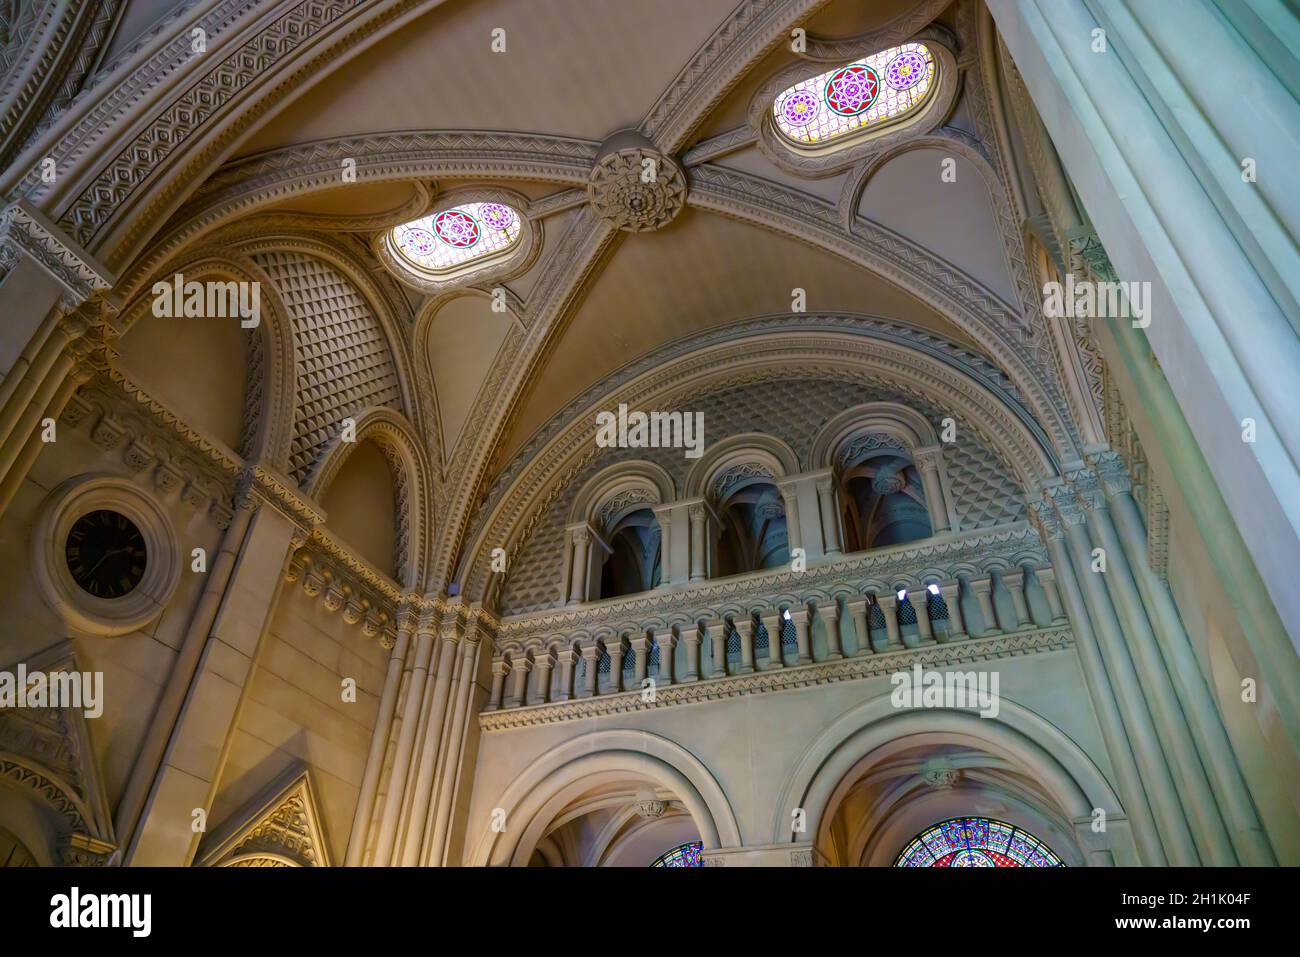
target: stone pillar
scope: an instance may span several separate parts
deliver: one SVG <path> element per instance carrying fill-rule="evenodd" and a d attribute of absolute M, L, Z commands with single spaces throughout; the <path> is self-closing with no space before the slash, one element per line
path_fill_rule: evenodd
<path fill-rule="evenodd" d="M 406 656 L 411 636 L 411 627 L 403 628 L 399 626 L 394 639 L 384 686 L 381 696 L 376 722 L 372 735 L 345 860 L 346 866 L 357 866 L 361 864 L 380 777 L 390 735 Z M 399 623 L 403 614 L 410 615 L 414 612 L 406 606 L 398 610 Z"/>
<path fill-rule="evenodd" d="M 511 708 L 522 706 L 525 702 L 528 685 L 528 675 L 532 668 L 532 662 L 528 659 L 526 650 L 520 650 L 512 654 L 510 663 L 511 669 L 511 689 L 505 701 L 504 708 Z"/>
<path fill-rule="evenodd" d="M 837 498 L 833 477 L 826 476 L 817 480 L 818 497 L 826 554 L 830 555 L 842 553 L 842 546 L 839 530 L 839 522 Z"/>
<path fill-rule="evenodd" d="M 781 633 L 784 620 L 781 612 L 777 610 L 762 617 L 763 624 L 768 636 L 768 658 L 767 671 L 784 667 L 782 652 Z"/>
<path fill-rule="evenodd" d="M 914 451 L 913 459 L 921 476 L 923 488 L 934 534 L 950 531 L 951 526 L 947 504 L 940 478 L 940 469 L 942 461 L 942 447 L 937 445 Z"/>
<path fill-rule="evenodd" d="M 584 686 L 586 693 L 586 697 L 594 697 L 599 694 L 598 665 L 600 649 L 595 640 L 589 640 L 581 648 L 581 654 L 585 663 Z"/>
<path fill-rule="evenodd" d="M 898 598 L 893 592 L 885 595 L 877 596 L 876 601 L 881 610 L 884 617 L 887 631 L 886 651 L 904 647 L 897 615 Z"/>
<path fill-rule="evenodd" d="M 791 618 L 796 630 L 798 664 L 807 664 L 813 661 L 809 628 L 809 613 L 805 606 L 796 610 L 791 608 Z"/>
<path fill-rule="evenodd" d="M 785 482 L 778 485 L 779 490 L 784 504 L 787 530 L 787 542 L 790 550 L 802 547 L 798 508 L 798 497 L 795 482 Z"/>
<path fill-rule="evenodd" d="M 555 661 L 555 657 L 549 647 L 543 647 L 534 651 L 534 665 L 537 670 L 537 675 L 534 681 L 534 692 L 530 697 L 531 703 L 547 703 L 550 697 L 551 674 Z"/>
<path fill-rule="evenodd" d="M 707 517 L 705 504 L 700 503 L 689 505 L 690 557 L 690 572 L 689 581 L 694 582 L 701 581 L 706 578 L 706 550 L 705 546 Z"/>
<path fill-rule="evenodd" d="M 855 657 L 871 654 L 869 620 L 866 599 L 858 599 L 847 603 L 847 608 L 852 617 L 856 639 L 856 648 Z"/>
<path fill-rule="evenodd" d="M 969 581 L 969 587 L 978 600 L 984 627 L 980 637 L 1000 635 L 1002 631 L 999 626 L 992 598 L 992 580 L 987 577 L 982 579 L 973 580 Z"/>
<path fill-rule="evenodd" d="M 556 654 L 560 665 L 560 679 L 559 688 L 556 693 L 555 700 L 560 701 L 570 700 L 573 696 L 573 683 L 576 652 L 572 647 L 564 647 Z"/>
<path fill-rule="evenodd" d="M 1017 630 L 1033 629 L 1034 625 L 1029 609 L 1024 589 L 1025 585 L 1025 576 L 1023 570 L 1017 570 L 1013 572 L 1005 572 L 1001 574 L 1001 581 L 1008 590 L 1012 598 L 1017 621 Z"/>
<path fill-rule="evenodd" d="M 686 649 L 686 672 L 683 677 L 683 681 L 699 681 L 701 671 L 700 662 L 700 645 L 701 641 L 700 628 L 697 622 L 693 627 L 688 626 L 682 636 Z"/>
<path fill-rule="evenodd" d="M 423 707 L 426 679 L 434 642 L 433 634 L 422 620 L 417 633 L 415 655 L 407 685 L 406 699 L 392 765 L 389 775 L 387 792 L 374 852 L 374 863 L 378 866 L 387 866 L 392 863 L 408 771 L 412 762 L 419 716 Z"/>
<path fill-rule="evenodd" d="M 713 662 L 713 672 L 712 677 L 724 677 L 727 673 L 727 656 L 726 652 L 727 634 L 727 623 L 724 619 L 704 623 L 703 627 L 711 642 L 711 650 Z"/>
<path fill-rule="evenodd" d="M 640 689 L 647 676 L 648 670 L 649 647 L 650 639 L 643 633 L 630 639 L 629 643 L 634 655 L 634 668 L 633 689 Z"/>
<path fill-rule="evenodd" d="M 584 526 L 569 530 L 572 543 L 573 561 L 570 582 L 569 604 L 575 604 L 586 600 L 587 590 L 587 576 L 591 535 L 590 530 Z"/>
<path fill-rule="evenodd" d="M 503 656 L 498 656 L 493 658 L 492 667 L 492 673 L 493 677 L 489 700 L 486 710 L 491 711 L 501 708 L 502 704 L 505 677 L 509 672 L 509 666 Z"/>
<path fill-rule="evenodd" d="M 436 770 L 444 745 L 442 733 L 455 663 L 456 653 L 460 638 L 454 623 L 447 623 L 438 639 L 433 677 L 434 685 L 427 711 L 424 715 L 424 737 L 413 794 L 408 814 L 407 829 L 401 859 L 402 866 L 417 866 L 424 834 L 421 824 L 427 817 L 435 781 Z"/>
<path fill-rule="evenodd" d="M 672 522 L 671 505 L 661 505 L 652 509 L 660 529 L 661 537 L 660 545 L 661 567 L 661 578 L 659 588 L 665 588 L 672 584 L 674 565 L 672 556 L 671 539 Z"/>
<path fill-rule="evenodd" d="M 940 593 L 945 602 L 949 617 L 949 628 L 948 641 L 959 640 L 967 637 L 960 604 L 960 584 L 958 580 L 940 584 Z"/>
<path fill-rule="evenodd" d="M 827 660 L 838 660 L 843 658 L 839 629 L 839 609 L 835 601 L 832 599 L 817 605 L 817 612 L 822 621 L 826 632 L 827 648 Z"/>
<path fill-rule="evenodd" d="M 453 677 L 453 689 L 449 704 L 452 711 L 439 766 L 436 791 L 438 799 L 432 809 L 432 821 L 426 820 L 426 833 L 430 833 L 426 863 L 441 866 L 444 862 L 447 836 L 450 829 L 452 804 L 456 791 L 463 748 L 465 729 L 470 717 L 470 699 L 474 686 L 474 676 L 480 645 L 480 624 L 476 617 L 471 617 L 466 626 L 465 638 L 460 644 L 459 654 L 454 660 L 456 671 Z"/>
<path fill-rule="evenodd" d="M 663 633 L 655 633 L 654 638 L 658 653 L 659 666 L 656 681 L 661 686 L 671 686 L 674 681 L 674 650 L 676 643 L 676 637 L 670 628 Z"/>
<path fill-rule="evenodd" d="M 1055 570 L 1049 567 L 1035 569 L 1035 577 L 1043 589 L 1047 599 L 1052 619 L 1052 624 L 1064 624 L 1067 619 L 1057 583 Z"/>
<path fill-rule="evenodd" d="M 741 653 L 741 662 L 737 673 L 744 674 L 754 673 L 755 668 L 754 633 L 754 625 L 752 615 L 744 615 L 733 618 L 733 625 L 739 638 Z"/>
<path fill-rule="evenodd" d="M 916 615 L 918 627 L 918 646 L 924 646 L 936 644 L 928 609 L 928 591 L 925 587 L 918 592 L 910 593 L 911 603 Z"/>

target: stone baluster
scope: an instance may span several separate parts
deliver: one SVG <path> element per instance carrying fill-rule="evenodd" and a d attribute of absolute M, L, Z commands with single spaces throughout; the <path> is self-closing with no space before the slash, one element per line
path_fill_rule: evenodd
<path fill-rule="evenodd" d="M 585 663 L 584 686 L 586 697 L 595 697 L 599 695 L 598 666 L 600 654 L 600 649 L 595 639 L 590 639 L 581 648 L 581 654 Z"/>
<path fill-rule="evenodd" d="M 791 609 L 791 618 L 796 630 L 798 664 L 806 664 L 813 661 L 809 627 L 809 612 L 805 606 L 798 609 Z"/>
<path fill-rule="evenodd" d="M 781 634 L 784 621 L 782 614 L 778 609 L 762 617 L 762 621 L 768 636 L 768 658 L 767 671 L 783 667 Z"/>
<path fill-rule="evenodd" d="M 713 670 L 712 677 L 724 677 L 727 673 L 727 657 L 726 653 L 727 633 L 727 623 L 725 619 L 720 619 L 715 621 L 704 622 L 703 627 L 711 642 L 711 651 L 713 663 Z"/>
<path fill-rule="evenodd" d="M 852 617 L 856 641 L 855 657 L 871 654 L 869 621 L 867 601 L 864 597 L 846 603 L 846 607 Z"/>
<path fill-rule="evenodd" d="M 534 681 L 534 691 L 529 701 L 535 703 L 546 703 L 550 697 L 551 672 L 555 662 L 555 657 L 550 648 L 544 647 L 534 651 L 534 665 L 537 671 L 537 675 Z"/>
<path fill-rule="evenodd" d="M 817 613 L 822 622 L 826 632 L 827 652 L 827 660 L 838 660 L 843 658 L 839 628 L 839 610 L 836 602 L 833 598 L 817 605 Z"/>
<path fill-rule="evenodd" d="M 940 584 L 940 592 L 947 608 L 949 618 L 948 641 L 958 640 L 968 637 L 966 633 L 960 603 L 960 582 L 955 580 L 950 582 Z"/>
<path fill-rule="evenodd" d="M 737 616 L 733 620 L 733 625 L 739 638 L 741 653 L 741 662 L 737 673 L 744 674 L 753 673 L 755 669 L 754 634 L 754 625 L 752 615 L 746 614 Z"/>
<path fill-rule="evenodd" d="M 532 668 L 532 663 L 528 658 L 526 652 L 521 650 L 513 655 L 511 661 L 511 671 L 512 681 L 511 690 L 505 701 L 505 708 L 511 708 L 523 705 L 526 701 L 528 682 L 528 675 Z"/>
<path fill-rule="evenodd" d="M 650 643 L 650 639 L 645 632 L 628 640 L 634 655 L 633 689 L 640 689 L 647 676 Z"/>
<path fill-rule="evenodd" d="M 509 671 L 509 666 L 504 656 L 495 656 L 492 663 L 492 673 L 493 677 L 489 701 L 486 710 L 491 711 L 501 708 L 505 679 Z"/>
<path fill-rule="evenodd" d="M 982 579 L 973 580 L 969 582 L 970 589 L 975 595 L 979 604 L 984 626 L 980 636 L 1002 635 L 992 598 L 992 579 L 987 577 Z"/>
<path fill-rule="evenodd" d="M 575 660 L 577 654 L 572 647 L 566 647 L 557 652 L 557 657 L 560 667 L 560 676 L 559 687 L 556 692 L 554 700 L 559 701 L 570 700 L 573 696 L 573 684 Z"/>
<path fill-rule="evenodd" d="M 898 598 L 893 592 L 877 597 L 877 603 L 881 610 L 884 617 L 887 631 L 886 649 L 895 649 L 903 647 L 903 643 L 897 615 L 898 607 Z"/>
<path fill-rule="evenodd" d="M 1035 570 L 1035 577 L 1044 591 L 1052 617 L 1052 624 L 1062 624 L 1066 622 L 1067 618 L 1057 581 L 1055 569 L 1048 567 L 1043 567 Z"/>
<path fill-rule="evenodd" d="M 624 690 L 622 682 L 623 671 L 624 641 L 621 635 L 605 637 L 605 647 L 610 662 L 609 671 L 609 693 L 617 693 Z"/>
<path fill-rule="evenodd" d="M 670 628 L 662 634 L 655 633 L 654 639 L 658 652 L 659 665 L 656 680 L 658 685 L 666 687 L 672 685 L 674 681 L 674 650 L 676 643 L 676 636 Z"/>
<path fill-rule="evenodd" d="M 911 593 L 909 597 L 917 619 L 918 631 L 918 646 L 928 646 L 936 643 L 929 614 L 928 603 L 928 588 L 922 588 L 921 590 Z"/>
<path fill-rule="evenodd" d="M 1028 605 L 1025 592 L 1025 576 L 1023 570 L 1018 570 L 1011 572 L 1005 572 L 1001 574 L 1002 583 L 1008 590 L 1012 598 L 1014 608 L 1017 619 L 1017 630 L 1033 629 L 1034 623 Z"/>
<path fill-rule="evenodd" d="M 686 649 L 686 672 L 682 680 L 689 682 L 699 680 L 701 673 L 700 655 L 701 635 L 701 625 L 697 622 L 693 627 L 687 626 L 682 636 Z"/>

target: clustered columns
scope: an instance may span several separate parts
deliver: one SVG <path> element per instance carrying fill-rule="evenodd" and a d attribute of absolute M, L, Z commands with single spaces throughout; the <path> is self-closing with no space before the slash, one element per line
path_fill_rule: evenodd
<path fill-rule="evenodd" d="M 462 757 L 466 717 L 470 709 L 482 637 L 490 620 L 479 604 L 441 603 L 412 596 L 398 610 L 393 648 L 346 859 L 348 864 L 402 865 L 441 864 L 445 855 L 456 779 Z M 492 696 L 502 695 L 509 670 L 493 663 Z M 520 691 L 516 682 L 511 699 Z"/>
<path fill-rule="evenodd" d="M 837 484 L 831 472 L 828 470 L 817 477 L 816 484 L 824 548 L 824 553 L 829 556 L 843 553 L 843 538 L 840 515 L 841 515 Z"/>
<path fill-rule="evenodd" d="M 1097 710 L 1123 802 L 1144 859 L 1153 864 L 1190 865 L 1273 864 L 1276 859 L 1247 790 L 1212 695 L 1167 588 L 1150 569 L 1146 556 L 1146 533 L 1123 461 L 1111 450 L 1089 455 L 1086 466 L 1044 483 L 1042 499 L 1031 503 L 1055 570 L 1053 577 L 1038 573 L 1054 615 L 1068 610 L 1088 685 Z"/>

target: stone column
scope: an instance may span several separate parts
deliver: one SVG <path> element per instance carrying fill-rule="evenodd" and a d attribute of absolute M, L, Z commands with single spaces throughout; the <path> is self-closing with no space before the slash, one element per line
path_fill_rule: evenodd
<path fill-rule="evenodd" d="M 1147 535 L 1142 519 L 1131 493 L 1132 483 L 1118 455 L 1112 451 L 1090 458 L 1100 476 L 1120 538 L 1165 655 L 1184 712 L 1222 805 L 1239 858 L 1245 865 L 1270 866 L 1277 861 L 1247 789 L 1212 694 L 1167 587 L 1152 572 L 1146 559 Z M 1044 570 L 1037 571 L 1041 581 Z"/>
<path fill-rule="evenodd" d="M 671 585 L 673 577 L 673 566 L 671 543 L 671 505 L 662 505 L 652 509 L 661 532 L 660 550 L 661 560 L 661 575 L 660 588 L 665 588 Z"/>
<path fill-rule="evenodd" d="M 1146 704 L 1146 690 L 1137 674 L 1122 634 L 1122 630 L 1100 572 L 1092 571 L 1092 544 L 1085 526 L 1085 515 L 1070 487 L 1060 486 L 1048 490 L 1061 517 L 1090 616 L 1098 634 L 1107 670 L 1114 682 L 1116 696 L 1141 774 L 1142 785 L 1150 796 L 1166 853 L 1175 866 L 1195 866 L 1199 860 L 1189 826 L 1179 802 L 1173 777 L 1160 746 L 1160 737 Z"/>
<path fill-rule="evenodd" d="M 852 617 L 856 639 L 856 648 L 855 657 L 871 654 L 869 620 L 866 599 L 858 599 L 847 603 L 847 608 Z"/>
<path fill-rule="evenodd" d="M 713 672 L 712 677 L 724 677 L 727 673 L 727 656 L 726 652 L 727 634 L 727 624 L 724 618 L 719 620 L 706 622 L 703 626 L 707 636 L 711 642 L 711 650 L 713 662 Z"/>
<path fill-rule="evenodd" d="M 969 581 L 969 587 L 978 600 L 984 627 L 980 637 L 1000 635 L 1002 631 L 999 626 L 994 605 L 992 599 L 992 579 L 986 578 Z"/>
<path fill-rule="evenodd" d="M 891 650 L 904 647 L 897 616 L 898 598 L 893 592 L 885 595 L 877 596 L 876 601 L 881 610 L 884 617 L 887 631 L 887 641 L 885 650 Z"/>
<path fill-rule="evenodd" d="M 701 671 L 700 660 L 700 645 L 701 641 L 700 628 L 697 622 L 694 627 L 688 626 L 682 636 L 686 649 L 686 672 L 683 677 L 683 681 L 699 681 Z"/>
<path fill-rule="evenodd" d="M 411 637 L 411 627 L 403 628 L 399 626 L 394 639 L 384 686 L 381 697 L 375 726 L 373 730 L 345 860 L 346 866 L 357 866 L 361 864 L 381 772 L 392 726 L 405 660 Z M 407 606 L 398 610 L 399 623 L 404 612 L 407 616 L 413 613 Z"/>
<path fill-rule="evenodd" d="M 778 610 L 762 617 L 763 624 L 768 636 L 768 659 L 767 670 L 771 670 L 784 667 L 782 653 L 781 632 L 784 621 L 782 613 Z"/>
<path fill-rule="evenodd" d="M 488 705 L 485 710 L 490 711 L 496 710 L 502 707 L 503 694 L 505 678 L 509 671 L 509 666 L 503 656 L 498 656 L 493 658 L 492 667 L 493 678 Z"/>
<path fill-rule="evenodd" d="M 827 647 L 827 660 L 838 660 L 843 658 L 839 629 L 839 609 L 835 601 L 832 599 L 817 605 L 818 616 L 822 619 L 826 633 Z"/>
<path fill-rule="evenodd" d="M 960 604 L 960 584 L 958 580 L 940 584 L 940 593 L 945 602 L 949 617 L 949 628 L 948 641 L 963 639 L 967 637 Z"/>
<path fill-rule="evenodd" d="M 928 646 L 936 643 L 934 636 L 928 608 L 928 591 L 925 587 L 918 592 L 914 592 L 909 595 L 917 619 L 918 629 L 918 646 Z"/>
<path fill-rule="evenodd" d="M 528 659 L 526 651 L 520 650 L 512 654 L 510 663 L 511 669 L 511 689 L 504 703 L 504 708 L 512 708 L 522 706 L 525 702 L 528 684 L 528 675 L 532 668 L 532 662 Z"/>
<path fill-rule="evenodd" d="M 689 518 L 690 544 L 690 574 L 689 579 L 692 583 L 706 579 L 705 549 L 706 527 L 706 508 L 701 502 L 689 506 L 688 512 Z"/>
<path fill-rule="evenodd" d="M 574 604 L 585 601 L 587 592 L 587 573 L 589 562 L 589 553 L 591 534 L 587 527 L 579 527 L 571 530 L 570 534 L 573 546 L 573 560 L 570 589 L 569 604 Z"/>
<path fill-rule="evenodd" d="M 423 620 L 416 636 L 416 651 L 407 687 L 406 699 L 392 765 L 388 779 L 389 783 L 374 852 L 374 863 L 378 866 L 387 866 L 392 863 L 408 771 L 412 762 L 419 717 L 423 704 L 427 673 L 433 649 L 434 635 Z"/>
<path fill-rule="evenodd" d="M 933 531 L 936 534 L 949 531 L 951 527 L 946 499 L 944 495 L 939 471 L 942 463 L 942 446 L 932 446 L 914 451 L 913 459 L 920 474 Z"/>
<path fill-rule="evenodd" d="M 1055 571 L 1049 567 L 1035 569 L 1034 575 L 1043 589 L 1047 599 L 1052 617 L 1052 624 L 1064 624 L 1067 619 L 1058 586 Z"/>
<path fill-rule="evenodd" d="M 813 661 L 809 628 L 809 613 L 805 606 L 796 610 L 791 608 L 791 619 L 796 629 L 797 651 L 798 655 L 797 664 L 807 664 Z"/>
<path fill-rule="evenodd" d="M 437 766 L 444 747 L 442 733 L 460 636 L 454 623 L 446 623 L 438 639 L 433 691 L 427 712 L 424 716 L 424 736 L 412 800 L 409 808 L 408 827 L 402 853 L 401 864 L 408 867 L 417 865 L 424 834 L 419 824 L 427 818 L 435 780 Z"/>
<path fill-rule="evenodd" d="M 1013 572 L 1005 572 L 1000 575 L 1003 584 L 1008 590 L 1012 598 L 1017 621 L 1017 630 L 1033 629 L 1034 625 L 1028 606 L 1024 589 L 1025 583 L 1025 576 L 1023 570 L 1018 570 Z"/>
<path fill-rule="evenodd" d="M 633 690 L 641 689 L 648 672 L 649 638 L 643 633 L 630 639 L 629 644 L 634 654 L 634 667 Z"/>
<path fill-rule="evenodd" d="M 739 638 L 741 653 L 741 662 L 737 673 L 744 674 L 754 673 L 755 668 L 754 636 L 753 635 L 754 627 L 752 615 L 744 615 L 733 618 L 733 625 Z"/>
<path fill-rule="evenodd" d="M 777 485 L 784 503 L 787 532 L 787 542 L 790 550 L 803 547 L 800 529 L 798 509 L 798 497 L 795 483 L 787 482 Z"/>
<path fill-rule="evenodd" d="M 658 653 L 659 666 L 656 680 L 659 685 L 667 687 L 672 685 L 674 681 L 674 650 L 676 642 L 676 637 L 670 629 L 661 634 L 655 633 L 654 638 Z"/>
<path fill-rule="evenodd" d="M 439 767 L 436 791 L 438 800 L 432 809 L 432 822 L 426 821 L 426 833 L 430 833 L 426 863 L 441 866 L 446 848 L 447 835 L 450 829 L 451 808 L 459 778 L 459 768 L 463 752 L 465 728 L 470 717 L 470 697 L 474 687 L 474 674 L 480 646 L 480 624 L 472 617 L 466 628 L 465 640 L 461 642 L 459 655 L 454 659 L 457 669 L 453 678 L 453 695 L 449 700 L 451 716 Z"/>
<path fill-rule="evenodd" d="M 825 545 L 825 551 L 827 555 L 842 553 L 842 544 L 840 538 L 837 500 L 834 482 L 830 475 L 817 480 L 818 498 Z"/>
<path fill-rule="evenodd" d="M 555 700 L 560 701 L 570 700 L 573 696 L 573 686 L 574 668 L 576 653 L 572 647 L 565 647 L 558 652 L 557 656 L 560 666 L 560 685 L 555 696 Z"/>
<path fill-rule="evenodd" d="M 590 640 L 581 647 L 581 654 L 585 663 L 584 686 L 587 697 L 594 697 L 599 694 L 598 665 L 600 649 L 595 640 Z"/>
<path fill-rule="evenodd" d="M 555 662 L 555 657 L 549 648 L 545 647 L 534 651 L 534 664 L 537 670 L 537 676 L 534 681 L 534 692 L 530 699 L 534 703 L 547 703 L 550 696 L 551 672 Z"/>

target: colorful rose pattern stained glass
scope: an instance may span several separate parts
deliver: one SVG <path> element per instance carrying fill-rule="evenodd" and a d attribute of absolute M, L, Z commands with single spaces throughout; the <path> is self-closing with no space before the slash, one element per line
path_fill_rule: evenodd
<path fill-rule="evenodd" d="M 393 247 L 415 267 L 434 273 L 447 272 L 470 261 L 503 252 L 515 244 L 521 235 L 521 220 L 517 211 L 509 205 L 497 203 L 470 203 L 440 211 L 412 222 L 395 227 L 392 232 Z"/>
<path fill-rule="evenodd" d="M 1032 835 L 1009 824 L 991 819 L 970 817 L 953 819 L 936 824 L 912 840 L 898 857 L 894 866 L 905 867 L 1062 867 L 1064 863 L 1048 846 Z"/>
<path fill-rule="evenodd" d="M 649 866 L 654 867 L 702 867 L 701 855 L 702 849 L 702 842 L 691 842 L 672 849 L 661 856 Z"/>
<path fill-rule="evenodd" d="M 901 117 L 920 106 L 934 86 L 937 64 L 929 49 L 922 43 L 908 43 L 881 51 L 863 59 L 800 82 L 778 96 L 773 107 L 775 125 L 782 134 L 797 145 L 818 146 L 868 127 Z"/>

